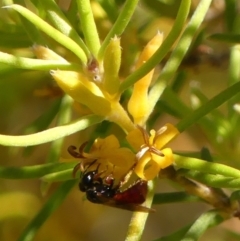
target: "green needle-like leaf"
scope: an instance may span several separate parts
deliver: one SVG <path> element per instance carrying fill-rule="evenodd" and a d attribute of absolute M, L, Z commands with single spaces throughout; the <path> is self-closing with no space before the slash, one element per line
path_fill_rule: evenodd
<path fill-rule="evenodd" d="M 208 174 L 202 172 L 196 171 L 182 171 L 184 172 L 179 171 L 184 174 L 185 177 L 198 181 L 201 183 L 205 184 L 205 185 L 217 188 L 239 188 L 240 186 L 240 178 L 226 177 L 222 175 L 218 175 Z"/>
<path fill-rule="evenodd" d="M 74 53 L 81 60 L 83 64 L 87 64 L 87 58 L 84 52 L 79 45 L 70 38 L 67 36 L 63 34 L 36 15 L 32 12 L 25 8 L 19 5 L 15 4 L 8 6 L 3 7 L 5 8 L 14 9 L 31 22 L 37 27 L 56 41 Z"/>
<path fill-rule="evenodd" d="M 66 125 L 56 127 L 40 132 L 34 134 L 18 136 L 2 135 L 0 135 L 0 143 L 1 145 L 12 146 L 28 146 L 37 145 L 49 142 L 72 134 L 85 129 L 90 126 L 98 123 L 102 121 L 104 117 L 101 117 L 93 115 L 90 115 L 74 121 Z"/>
<path fill-rule="evenodd" d="M 103 42 L 100 49 L 98 55 L 98 57 L 101 61 L 102 57 L 103 59 L 104 53 L 110 41 L 110 39 L 116 36 L 121 36 L 121 35 L 125 29 L 129 22 L 136 8 L 139 1 L 140 0 L 127 0 L 116 21 L 106 37 Z"/>
<path fill-rule="evenodd" d="M 48 200 L 41 210 L 40 211 L 36 216 L 30 223 L 23 232 L 18 240 L 19 241 L 29 241 L 34 239 L 34 237 L 39 229 L 43 224 L 52 214 L 62 203 L 70 191 L 76 183 L 76 180 L 70 180 L 61 184 L 61 185 Z"/>
<path fill-rule="evenodd" d="M 55 182 L 64 181 L 68 180 L 73 179 L 73 167 L 69 168 L 71 169 L 67 169 L 62 171 L 52 173 L 45 175 L 41 178 L 42 181 L 47 182 Z"/>
<path fill-rule="evenodd" d="M 200 26 L 208 10 L 212 0 L 203 0 L 199 2 L 199 3 L 184 32 L 176 47 L 172 53 L 164 68 L 158 78 L 155 84 L 150 91 L 149 96 L 150 103 L 148 116 L 151 114 L 164 89 L 163 88 L 163 83 L 168 83 L 174 76 L 177 70 L 188 50 L 192 42 L 193 38 Z M 183 3 L 188 1 L 182 1 Z"/>
<path fill-rule="evenodd" d="M 34 179 L 43 177 L 45 175 L 52 173 L 59 172 L 64 170 L 73 169 L 73 167 L 78 163 L 76 162 L 68 162 L 64 163 L 56 163 L 36 165 L 20 167 L 1 167 L 0 165 L 0 178 L 11 179 Z"/>
<path fill-rule="evenodd" d="M 181 132 L 182 132 L 189 127 L 195 123 L 203 117 L 230 99 L 234 96 L 240 93 L 240 82 L 237 82 L 237 83 L 231 86 L 217 95 L 207 102 L 193 112 L 189 114 L 186 118 L 182 119 L 177 125 L 178 130 Z"/>
<path fill-rule="evenodd" d="M 165 236 L 155 240 L 153 241 L 178 241 L 184 236 L 191 226 L 192 225 L 188 225 L 175 232 L 167 236 Z"/>
<path fill-rule="evenodd" d="M 92 55 L 96 58 L 97 58 L 98 52 L 100 48 L 100 41 L 97 30 L 92 11 L 90 3 L 90 0 L 77 0 L 79 14 L 82 28 L 86 43 Z"/>
<path fill-rule="evenodd" d="M 83 41 L 80 37 L 77 32 L 71 25 L 68 20 L 58 6 L 54 0 L 42 0 L 39 2 L 41 2 L 44 8 L 45 9 L 46 9 L 48 16 L 49 17 L 51 21 L 58 30 L 70 38 L 78 44 L 83 50 L 87 57 L 91 56 L 87 47 Z"/>
<path fill-rule="evenodd" d="M 233 168 L 229 166 L 217 163 L 209 162 L 201 160 L 202 159 L 184 157 L 182 156 L 174 155 L 174 160 L 177 168 L 183 168 L 191 170 L 194 170 L 206 173 L 218 175 L 222 175 L 226 177 L 231 177 L 240 178 L 240 170 Z"/>
<path fill-rule="evenodd" d="M 80 65 L 75 64 L 66 62 L 53 60 L 49 60 L 33 59 L 24 57 L 20 57 L 13 55 L 1 52 L 0 53 L 0 63 L 3 63 L 11 66 L 15 68 L 18 68 L 32 70 L 42 70 L 49 71 L 54 69 L 65 70 L 75 70 L 75 71 L 80 69 Z"/>
<path fill-rule="evenodd" d="M 171 30 L 171 31 L 162 44 L 152 57 L 144 64 L 125 79 L 120 86 L 120 91 L 122 92 L 124 91 L 144 76 L 160 63 L 159 62 L 166 56 L 166 55 L 170 50 L 175 41 L 176 41 L 182 30 L 188 15 L 190 8 L 191 2 L 190 0 L 186 0 L 181 2 L 181 7 L 180 5 L 179 11 L 174 24 Z"/>
<path fill-rule="evenodd" d="M 207 229 L 213 226 L 215 226 L 222 222 L 223 220 L 223 219 L 216 210 L 211 210 L 201 215 L 194 223 L 190 228 L 185 235 L 181 240 L 182 241 L 197 241 Z"/>
<path fill-rule="evenodd" d="M 208 37 L 212 40 L 220 41 L 221 42 L 230 43 L 234 44 L 235 43 L 239 43 L 240 39 L 240 34 L 214 34 Z"/>
<path fill-rule="evenodd" d="M 57 125 L 61 126 L 62 125 L 69 123 L 71 121 L 71 117 L 73 100 L 70 96 L 66 95 L 62 98 L 62 100 L 58 114 L 57 119 Z M 51 143 L 51 147 L 49 153 L 48 152 L 47 162 L 51 163 L 56 162 L 58 162 L 59 159 L 61 154 L 62 146 L 64 139 L 65 138 L 60 138 Z"/>

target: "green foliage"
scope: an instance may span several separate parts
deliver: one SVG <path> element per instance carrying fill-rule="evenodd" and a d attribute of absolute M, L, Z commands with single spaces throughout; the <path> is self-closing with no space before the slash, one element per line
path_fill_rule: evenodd
<path fill-rule="evenodd" d="M 28 0 L 24 1 L 16 0 L 9 5 L 9 1 L 3 1 L 0 11 L 0 104 L 1 113 L 6 113 L 1 118 L 1 129 L 0 142 L 3 152 L 0 164 L 0 177 L 5 184 L 11 179 L 28 181 L 41 180 L 42 188 L 51 193 L 42 207 L 28 223 L 18 238 L 19 241 L 35 240 L 41 230 L 54 217 L 55 213 L 76 184 L 73 169 L 81 161 L 66 154 L 66 148 L 74 143 L 78 146 L 87 140 L 86 148 L 88 151 L 95 139 L 113 134 L 122 140 L 132 123 L 125 108 L 134 84 L 155 68 L 155 78 L 148 92 L 149 106 L 145 118 L 148 129 L 152 129 L 159 121 L 164 122 L 167 115 L 168 120 L 175 123 L 180 133 L 188 133 L 192 142 L 196 142 L 199 151 L 204 137 L 211 152 L 206 149 L 193 153 L 186 151 L 174 155 L 174 164 L 160 171 L 159 175 L 160 183 L 163 178 L 173 184 L 174 192 L 156 192 L 157 180 L 149 181 L 149 194 L 146 201 L 147 206 L 180 203 L 208 203 L 212 209 L 203 212 L 189 224 L 182 227 L 172 225 L 171 234 L 158 234 L 156 241 L 195 241 L 208 234 L 207 230 L 229 219 L 240 216 L 239 200 L 240 196 L 240 138 L 240 109 L 239 105 L 240 97 L 240 63 L 239 32 L 240 26 L 238 0 L 225 0 L 225 7 L 216 10 L 211 0 L 200 0 L 198 4 L 189 0 L 178 1 L 132 0 L 121 1 L 103 0 L 90 1 L 86 0 L 69 1 L 67 5 L 59 6 L 54 0 Z M 114 72 L 119 72 L 120 86 L 113 91 L 115 95 L 110 98 L 106 92 L 103 97 L 96 89 L 98 99 L 107 97 L 111 100 L 109 106 L 120 100 L 122 116 L 109 117 L 91 112 L 86 105 L 74 106 L 73 99 L 58 89 L 56 93 L 49 73 L 60 71 L 72 71 L 83 73 L 87 80 L 94 76 L 90 84 L 94 82 L 100 90 L 102 85 L 96 82 L 102 75 L 95 70 L 103 68 L 102 60 L 109 57 L 108 66 L 115 66 L 108 55 L 104 55 L 111 41 L 115 36 L 121 37 L 122 45 L 121 68 Z M 153 21 L 162 22 L 170 26 L 162 44 L 152 56 L 136 70 L 133 70 L 134 62 L 146 41 L 152 38 L 148 34 L 147 30 L 161 31 L 161 26 L 154 28 Z M 149 227 L 145 226 L 149 213 L 133 212 L 125 240 L 132 241 L 140 240 Z M 46 46 L 56 54 L 52 59 L 37 59 L 32 47 L 40 45 Z M 80 216 L 73 207 L 69 207 L 73 210 L 74 220 L 84 220 L 79 228 L 84 230 L 84 222 L 95 210 L 83 210 Z M 226 62 L 230 67 L 224 69 L 226 78 L 220 80 L 210 75 L 215 69 L 219 70 Z M 30 161 L 18 161 L 20 151 L 15 147 L 24 147 Z M 32 95 L 36 89 L 44 90 L 47 85 L 47 95 L 44 91 L 42 99 Z M 227 237 L 239 240 L 239 234 L 233 230 L 225 232 Z M 46 148 L 38 158 L 34 158 L 34 154 L 41 149 L 43 143 Z M 0 228 L 0 240 L 8 240 L 10 235 L 2 234 Z M 12 218 L 5 214 L 0 217 L 3 223 Z M 51 191 L 50 186 L 58 182 L 62 182 L 55 190 Z M 223 23 L 222 32 L 215 28 L 216 23 Z M 4 199 L 4 188 L 0 193 L 0 207 Z M 15 115 L 19 116 L 19 106 L 23 106 L 20 117 L 12 120 Z M 200 81 L 202 85 L 190 81 L 193 77 Z M 47 240 L 47 236 L 39 234 L 40 240 Z M 61 240 L 57 234 L 52 231 L 55 240 Z M 215 11 L 210 20 L 205 16 Z M 224 240 L 216 233 L 216 240 Z M 38 109 L 39 99 L 44 104 Z M 125 49 L 134 49 L 125 55 Z M 228 195 L 224 193 L 223 188 L 228 189 Z M 101 102 L 94 104 L 100 109 Z M 11 191 L 6 184 L 6 193 Z M 110 232 L 108 227 L 102 233 Z M 67 240 L 74 240 L 71 234 Z M 181 219 L 176 215 L 176 223 Z M 193 75 L 194 71 L 202 73 Z M 192 215 L 186 211 L 185 216 Z M 116 216 L 119 223 L 121 218 Z M 34 108 L 30 105 L 32 100 Z"/>

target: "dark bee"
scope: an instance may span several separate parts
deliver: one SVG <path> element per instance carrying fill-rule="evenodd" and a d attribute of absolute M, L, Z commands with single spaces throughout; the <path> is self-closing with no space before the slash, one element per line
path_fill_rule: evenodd
<path fill-rule="evenodd" d="M 141 180 L 142 179 L 137 180 L 134 184 L 125 190 L 121 190 L 122 185 L 123 181 L 114 187 L 114 178 L 112 174 L 106 176 L 102 176 L 103 172 L 98 172 L 100 163 L 94 171 L 88 171 L 89 167 L 97 161 L 93 161 L 86 170 L 82 173 L 79 185 L 79 189 L 83 192 L 86 192 L 86 196 L 89 201 L 95 203 L 102 204 L 114 207 L 134 211 L 151 212 L 155 210 L 140 205 L 145 202 L 146 197 L 148 189 L 147 188 L 147 181 Z"/>
<path fill-rule="evenodd" d="M 88 200 L 93 203 L 102 204 L 114 207 L 132 211 L 149 212 L 153 212 L 154 210 L 141 205 L 141 204 L 145 202 L 147 193 L 148 192 L 147 181 L 139 179 L 131 186 L 122 191 L 123 184 L 125 184 L 133 170 L 133 166 L 123 177 L 119 184 L 115 185 L 113 174 L 105 175 L 104 174 L 105 171 L 99 171 L 100 163 L 95 170 L 90 170 L 93 165 L 97 162 L 96 158 L 95 160 L 89 160 L 89 164 L 86 169 L 82 162 L 75 166 L 73 173 L 74 177 L 77 171 L 80 167 L 81 173 L 79 187 L 80 191 L 85 192 Z M 70 146 L 68 149 L 69 153 L 76 158 L 85 158 L 82 154 L 84 148 L 86 144 L 85 142 L 79 149 L 79 153 L 75 150 L 78 149 L 74 146 Z"/>

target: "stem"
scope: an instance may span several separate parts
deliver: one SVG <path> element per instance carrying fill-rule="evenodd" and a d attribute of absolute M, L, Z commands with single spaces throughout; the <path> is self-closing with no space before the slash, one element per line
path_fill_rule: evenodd
<path fill-rule="evenodd" d="M 185 1 L 181 1 L 181 5 L 179 9 L 177 17 L 171 31 L 165 40 L 159 48 L 151 58 L 144 64 L 138 69 L 125 79 L 120 86 L 120 92 L 124 91 L 130 87 L 140 79 L 143 77 L 155 67 L 159 64 L 159 63 L 165 56 L 170 50 L 172 45 L 180 34 L 183 28 L 188 15 L 191 3 L 191 0 L 183 0 Z"/>
<path fill-rule="evenodd" d="M 96 58 L 100 48 L 100 42 L 99 37 L 94 19 L 91 7 L 90 2 L 89 0 L 77 0 L 78 9 L 80 17 L 81 24 L 86 43 L 92 54 L 95 58 Z"/>
<path fill-rule="evenodd" d="M 143 233 L 145 224 L 148 217 L 149 213 L 139 212 L 134 212 L 131 219 L 129 226 L 129 227 L 125 241 L 137 241 L 141 239 L 142 233 Z M 148 182 L 148 192 L 147 199 L 145 203 L 147 207 L 150 207 L 152 203 L 154 195 L 155 185 L 156 181 L 150 181 L 152 182 Z"/>
<path fill-rule="evenodd" d="M 230 202 L 228 197 L 219 189 L 212 188 L 200 183 L 194 183 L 196 182 L 190 180 L 183 176 L 179 173 L 171 166 L 167 168 L 160 171 L 160 178 L 167 178 L 177 183 L 182 186 L 185 190 L 187 192 L 200 198 L 216 208 L 221 210 L 225 212 L 226 214 L 231 215 L 232 215 L 237 208 L 238 207 L 234 205 L 232 206 Z"/>
<path fill-rule="evenodd" d="M 127 113 L 124 108 L 123 108 L 119 102 L 113 102 L 112 100 L 111 106 L 111 110 L 106 119 L 117 124 L 127 133 L 136 128 L 135 126 L 129 117 Z"/>

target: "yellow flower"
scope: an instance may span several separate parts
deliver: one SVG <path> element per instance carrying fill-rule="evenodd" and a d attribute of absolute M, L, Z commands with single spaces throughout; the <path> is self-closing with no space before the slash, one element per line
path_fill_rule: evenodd
<path fill-rule="evenodd" d="M 178 130 L 171 124 L 167 124 L 161 128 L 157 131 L 153 130 L 150 131 L 150 137 L 144 129 L 140 127 L 136 129 L 129 133 L 127 137 L 128 141 L 133 147 L 137 152 L 136 157 L 137 161 L 136 165 L 134 169 L 135 173 L 142 179 L 146 180 L 150 180 L 157 176 L 161 169 L 163 169 L 169 166 L 173 163 L 173 156 L 171 148 L 166 148 L 162 149 L 165 145 L 177 135 L 179 134 Z"/>
<path fill-rule="evenodd" d="M 92 163 L 94 163 L 90 168 L 90 170 L 95 170 L 99 166 L 98 172 L 103 174 L 103 176 L 113 175 L 115 180 L 117 179 L 122 180 L 126 174 L 130 171 L 135 163 L 135 154 L 131 150 L 127 148 L 121 147 L 118 140 L 113 134 L 103 139 L 99 138 L 95 140 L 89 152 L 88 153 L 83 151 L 83 147 L 80 147 L 80 154 L 79 156 L 82 161 L 80 164 L 81 167 L 83 167 L 83 171 Z M 93 161 L 97 160 L 95 163 Z M 80 166 L 78 164 L 77 168 Z"/>
<path fill-rule="evenodd" d="M 168 148 L 161 149 L 179 133 L 178 131 L 172 124 L 167 124 L 157 131 L 153 130 L 150 131 L 150 135 L 141 127 L 136 128 L 128 134 L 127 139 L 130 144 L 134 149 L 135 153 L 131 150 L 129 148 L 121 147 L 117 138 L 113 134 L 103 139 L 97 138 L 94 142 L 89 152 L 84 152 L 84 143 L 80 148 L 79 153 L 76 153 L 75 150 L 69 151 L 72 155 L 82 160 L 80 164 L 74 169 L 74 174 L 80 166 L 83 173 L 89 166 L 89 170 L 96 170 L 98 167 L 98 172 L 105 176 L 113 175 L 115 180 L 123 181 L 125 176 L 126 176 L 134 170 L 138 177 L 144 180 L 150 180 L 157 176 L 161 169 L 163 169 L 169 166 L 173 163 L 173 157 L 172 150 Z"/>

